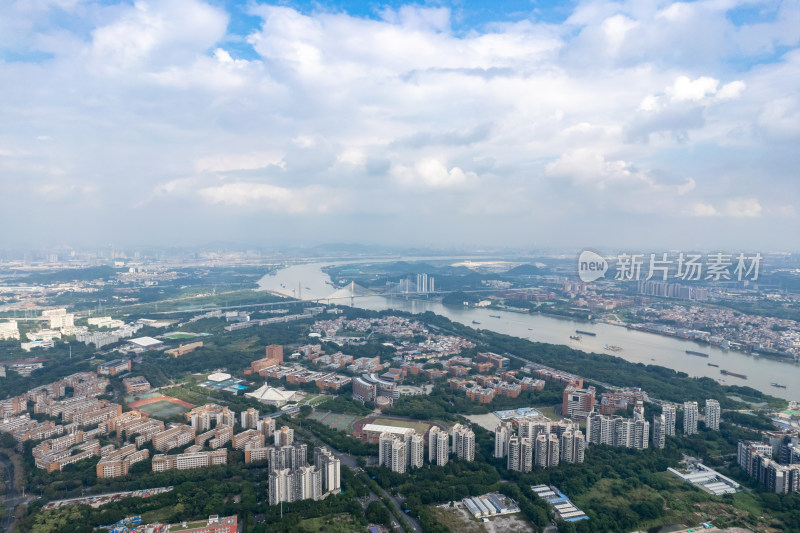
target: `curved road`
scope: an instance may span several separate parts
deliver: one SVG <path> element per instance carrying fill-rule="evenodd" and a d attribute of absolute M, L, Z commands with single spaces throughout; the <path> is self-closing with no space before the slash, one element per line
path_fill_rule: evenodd
<path fill-rule="evenodd" d="M 18 495 L 14 485 L 14 465 L 8 458 L 0 456 L 0 461 L 3 465 L 4 475 L 4 481 L 6 489 L 5 501 L 6 511 L 6 516 L 2 522 L 3 530 L 8 531 L 11 527 L 14 521 L 14 510 Z"/>

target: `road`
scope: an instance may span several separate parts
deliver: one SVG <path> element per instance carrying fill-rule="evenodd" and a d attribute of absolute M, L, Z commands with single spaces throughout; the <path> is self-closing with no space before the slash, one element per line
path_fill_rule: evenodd
<path fill-rule="evenodd" d="M 2 520 L 3 531 L 10 531 L 14 520 L 14 509 L 18 499 L 18 495 L 14 483 L 14 466 L 10 459 L 4 457 L 0 457 L 0 461 L 3 465 L 4 475 L 4 481 L 6 489 L 5 501 L 6 511 L 6 517 Z"/>

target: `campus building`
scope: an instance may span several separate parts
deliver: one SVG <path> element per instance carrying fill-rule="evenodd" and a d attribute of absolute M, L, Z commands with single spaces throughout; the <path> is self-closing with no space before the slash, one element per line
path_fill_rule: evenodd
<path fill-rule="evenodd" d="M 152 463 L 152 472 L 159 472 L 169 470 L 184 470 L 208 467 L 214 465 L 222 465 L 227 464 L 227 451 L 223 449 L 206 452 L 202 451 L 172 455 L 157 454 L 153 456 Z"/>
<path fill-rule="evenodd" d="M 570 418 L 590 413 L 594 410 L 596 389 L 592 386 L 585 388 L 577 388 L 569 384 L 565 389 L 563 394 L 562 409 L 562 414 Z"/>

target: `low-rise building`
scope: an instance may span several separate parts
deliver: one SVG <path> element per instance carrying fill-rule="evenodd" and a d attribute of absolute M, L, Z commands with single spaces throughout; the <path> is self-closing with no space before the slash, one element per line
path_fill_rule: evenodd
<path fill-rule="evenodd" d="M 227 451 L 223 449 L 206 452 L 199 452 L 171 455 L 157 454 L 153 456 L 152 463 L 152 471 L 159 472 L 169 470 L 183 470 L 207 467 L 210 466 L 227 464 Z"/>
<path fill-rule="evenodd" d="M 203 342 L 201 341 L 191 343 L 187 344 L 181 344 L 176 348 L 165 350 L 165 353 L 174 357 L 177 358 L 192 352 L 197 349 L 203 347 Z"/>
<path fill-rule="evenodd" d="M 151 386 L 148 380 L 142 376 L 135 376 L 137 377 L 125 378 L 122 380 L 128 394 L 136 394 L 149 391 Z"/>
<path fill-rule="evenodd" d="M 108 478 L 126 475 L 133 464 L 145 460 L 149 457 L 149 450 L 146 449 L 138 450 L 134 444 L 129 444 L 107 455 L 103 456 L 96 466 L 96 474 L 98 478 Z"/>
<path fill-rule="evenodd" d="M 176 426 L 154 434 L 151 439 L 154 449 L 163 452 L 167 452 L 172 449 L 181 447 L 194 441 L 195 437 L 195 429 L 184 424 L 180 424 Z"/>
<path fill-rule="evenodd" d="M 131 370 L 131 359 L 115 359 L 98 365 L 97 372 L 100 375 L 111 375 L 111 376 Z"/>

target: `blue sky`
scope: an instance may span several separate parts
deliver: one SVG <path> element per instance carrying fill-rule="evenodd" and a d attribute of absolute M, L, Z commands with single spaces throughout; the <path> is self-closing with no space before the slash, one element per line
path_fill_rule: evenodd
<path fill-rule="evenodd" d="M 717 1 L 441 2 L 239 2 L 188 0 L 117 2 L 3 0 L 0 30 L 0 104 L 0 222 L 6 227 L 23 218 L 29 221 L 8 237 L 8 244 L 178 244 L 225 240 L 271 244 L 341 241 L 414 245 L 613 246 L 796 248 L 790 229 L 797 226 L 800 119 L 800 2 Z"/>

